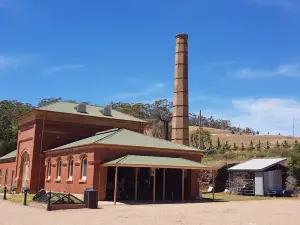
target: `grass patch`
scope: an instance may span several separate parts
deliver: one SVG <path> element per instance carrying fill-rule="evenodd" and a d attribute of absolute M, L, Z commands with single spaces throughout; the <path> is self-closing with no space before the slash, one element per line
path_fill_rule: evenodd
<path fill-rule="evenodd" d="M 8 200 L 14 203 L 23 204 L 24 199 L 24 195 L 22 194 L 7 194 L 7 200 Z M 30 204 L 32 201 L 32 199 L 34 195 L 30 194 L 27 194 L 27 204 Z"/>
<path fill-rule="evenodd" d="M 215 201 L 220 202 L 240 201 L 259 200 L 270 200 L 287 199 L 299 199 L 295 197 L 277 197 L 259 196 L 247 196 L 232 194 L 221 192 L 217 193 L 215 193 Z M 202 195 L 202 196 L 205 200 L 212 201 L 213 197 L 212 193 L 203 192 Z"/>

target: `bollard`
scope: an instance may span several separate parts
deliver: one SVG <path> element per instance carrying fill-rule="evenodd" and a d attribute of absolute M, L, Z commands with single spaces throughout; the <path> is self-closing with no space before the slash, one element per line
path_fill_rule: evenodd
<path fill-rule="evenodd" d="M 50 190 L 48 194 L 47 205 L 47 211 L 51 211 L 50 204 L 51 195 L 51 191 Z"/>
<path fill-rule="evenodd" d="M 24 192 L 24 198 L 23 205 L 26 206 L 27 204 L 27 197 L 28 189 L 25 189 Z"/>
<path fill-rule="evenodd" d="M 8 187 L 4 186 L 4 191 L 3 200 L 7 200 L 7 195 L 6 197 L 7 192 L 7 188 Z"/>

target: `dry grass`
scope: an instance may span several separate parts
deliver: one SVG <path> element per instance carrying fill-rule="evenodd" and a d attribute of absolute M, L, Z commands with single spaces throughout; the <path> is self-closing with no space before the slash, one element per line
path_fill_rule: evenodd
<path fill-rule="evenodd" d="M 227 202 L 236 201 L 240 201 L 259 200 L 288 200 L 292 199 L 297 200 L 300 198 L 294 197 L 276 197 L 258 196 L 247 196 L 232 194 L 221 192 L 217 193 L 215 193 L 215 201 L 223 201 Z M 202 196 L 205 200 L 212 201 L 213 199 L 212 193 L 203 192 Z"/>
<path fill-rule="evenodd" d="M 235 142 L 240 147 L 243 142 L 246 148 L 249 144 L 251 140 L 252 140 L 254 144 L 256 144 L 260 141 L 263 147 L 267 147 L 266 146 L 267 141 L 269 141 L 271 147 L 275 147 L 278 140 L 279 144 L 283 143 L 286 140 L 292 147 L 297 139 L 300 144 L 300 138 L 294 138 L 290 136 L 272 135 L 262 135 L 254 136 L 243 132 L 241 136 L 240 133 L 232 134 L 229 130 L 225 130 L 205 127 L 202 129 L 206 130 L 210 132 L 213 143 L 214 144 L 216 144 L 218 138 L 220 139 L 221 143 L 225 143 L 227 141 L 231 146 Z M 190 132 L 197 130 L 200 127 L 190 126 Z"/>

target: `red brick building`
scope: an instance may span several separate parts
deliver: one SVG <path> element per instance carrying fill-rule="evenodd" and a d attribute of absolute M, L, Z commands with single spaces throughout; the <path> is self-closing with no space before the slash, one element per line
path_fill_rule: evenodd
<path fill-rule="evenodd" d="M 187 35 L 177 35 L 176 40 L 175 80 L 173 125 L 172 136 L 173 142 L 154 138 L 143 134 L 148 122 L 107 108 L 63 102 L 59 102 L 43 107 L 35 109 L 19 117 L 18 122 L 19 130 L 18 135 L 17 150 L 0 158 L 0 185 L 15 186 L 19 192 L 26 187 L 34 193 L 41 189 L 82 194 L 86 188 L 92 188 L 98 191 L 100 200 L 108 200 L 113 198 L 128 199 L 168 199 L 172 200 L 193 198 L 198 195 L 198 179 L 197 172 L 202 169 L 209 169 L 200 163 L 203 155 L 201 151 L 183 144 L 188 144 L 188 131 L 187 68 Z"/>

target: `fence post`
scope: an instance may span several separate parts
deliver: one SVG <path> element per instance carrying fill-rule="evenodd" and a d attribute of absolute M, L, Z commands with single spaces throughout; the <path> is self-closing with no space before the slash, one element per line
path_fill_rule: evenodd
<path fill-rule="evenodd" d="M 27 204 L 27 195 L 28 191 L 26 188 L 24 191 L 24 198 L 23 205 L 26 206 Z"/>
<path fill-rule="evenodd" d="M 7 193 L 7 188 L 8 187 L 4 186 L 4 191 L 3 200 L 7 200 L 7 195 L 6 197 Z"/>
<path fill-rule="evenodd" d="M 51 208 L 50 203 L 51 195 L 51 191 L 50 190 L 48 194 L 47 205 L 47 211 L 51 211 L 51 209 L 50 206 Z"/>

